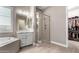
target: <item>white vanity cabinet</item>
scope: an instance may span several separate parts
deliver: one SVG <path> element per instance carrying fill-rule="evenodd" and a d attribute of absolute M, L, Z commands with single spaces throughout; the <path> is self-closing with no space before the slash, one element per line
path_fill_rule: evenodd
<path fill-rule="evenodd" d="M 22 47 L 32 44 L 33 44 L 33 32 L 19 32 L 17 36 L 18 36 L 18 37 L 21 41 L 21 45 L 20 43 L 21 47 Z"/>

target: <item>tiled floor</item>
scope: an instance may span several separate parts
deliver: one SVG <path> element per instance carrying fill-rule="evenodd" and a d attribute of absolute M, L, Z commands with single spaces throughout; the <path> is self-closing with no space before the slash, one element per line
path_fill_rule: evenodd
<path fill-rule="evenodd" d="M 69 39 L 69 47 L 67 48 L 63 47 L 53 44 L 51 44 L 43 43 L 38 46 L 29 46 L 25 47 L 20 50 L 20 53 L 79 53 L 79 42 L 74 41 L 70 41 Z"/>

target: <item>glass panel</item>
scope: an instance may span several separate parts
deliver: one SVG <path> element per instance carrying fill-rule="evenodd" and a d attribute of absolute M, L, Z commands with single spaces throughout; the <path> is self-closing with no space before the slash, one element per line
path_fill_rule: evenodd
<path fill-rule="evenodd" d="M 12 29 L 11 26 L 12 28 L 11 23 L 11 9 L 9 8 L 4 7 L 0 7 L 0 33 L 7 32 L 11 32 L 12 30 Z"/>
<path fill-rule="evenodd" d="M 7 16 L 11 17 L 11 9 L 9 8 L 4 7 L 0 7 L 0 16 Z"/>
<path fill-rule="evenodd" d="M 0 16 L 0 25 L 9 25 L 10 27 L 11 23 L 11 17 L 8 17 Z"/>

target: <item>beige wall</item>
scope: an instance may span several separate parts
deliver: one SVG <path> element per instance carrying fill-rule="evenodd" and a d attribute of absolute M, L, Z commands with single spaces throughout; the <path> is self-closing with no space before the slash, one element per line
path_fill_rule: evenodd
<path fill-rule="evenodd" d="M 50 16 L 50 38 L 51 42 L 56 42 L 54 43 L 59 44 L 63 46 L 67 46 L 67 39 L 68 41 L 67 34 L 67 26 L 66 21 L 67 23 L 66 16 L 66 7 L 64 6 L 51 6 L 53 7 L 49 7 L 44 13 Z"/>

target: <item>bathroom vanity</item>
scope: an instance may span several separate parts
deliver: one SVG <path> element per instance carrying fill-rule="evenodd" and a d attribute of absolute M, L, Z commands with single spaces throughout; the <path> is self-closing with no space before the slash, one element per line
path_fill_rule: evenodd
<path fill-rule="evenodd" d="M 33 32 L 18 32 L 18 38 L 19 38 L 21 42 L 20 46 L 22 47 L 33 44 Z"/>
<path fill-rule="evenodd" d="M 33 44 L 33 35 L 34 35 L 34 28 L 33 28 L 33 24 L 35 23 L 33 22 L 33 17 L 32 16 L 34 15 L 32 13 L 33 12 L 32 9 L 31 9 L 32 7 L 29 7 L 29 6 L 27 8 L 26 7 L 16 7 L 16 29 L 17 29 L 17 36 L 20 39 L 21 42 L 20 42 L 20 47 L 24 47 L 25 46 Z M 32 16 L 31 16 L 32 15 Z"/>

